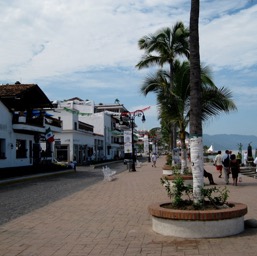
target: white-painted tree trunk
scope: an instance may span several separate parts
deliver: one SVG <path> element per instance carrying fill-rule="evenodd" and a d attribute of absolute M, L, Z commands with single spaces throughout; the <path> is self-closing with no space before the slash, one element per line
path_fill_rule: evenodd
<path fill-rule="evenodd" d="M 181 174 L 184 174 L 184 172 L 187 167 L 187 152 L 186 148 L 182 148 L 181 153 Z"/>
<path fill-rule="evenodd" d="M 198 137 L 194 136 L 190 139 L 190 150 L 191 160 L 193 179 L 193 193 L 194 201 L 195 203 L 199 203 L 202 198 L 201 191 L 203 187 L 204 183 L 204 179 L 203 170 L 204 172 L 203 163 L 203 146 L 202 137 Z"/>

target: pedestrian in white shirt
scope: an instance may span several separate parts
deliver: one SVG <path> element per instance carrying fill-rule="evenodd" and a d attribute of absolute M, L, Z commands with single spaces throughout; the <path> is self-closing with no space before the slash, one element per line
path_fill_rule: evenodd
<path fill-rule="evenodd" d="M 156 167 L 157 157 L 156 153 L 153 153 L 151 158 L 152 160 L 152 167 Z"/>

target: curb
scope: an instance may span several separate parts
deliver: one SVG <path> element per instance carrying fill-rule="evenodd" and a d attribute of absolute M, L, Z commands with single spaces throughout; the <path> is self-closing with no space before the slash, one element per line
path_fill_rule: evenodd
<path fill-rule="evenodd" d="M 0 186 L 5 185 L 7 185 L 21 182 L 29 180 L 31 180 L 43 177 L 55 176 L 68 173 L 72 173 L 75 171 L 72 169 L 69 170 L 55 172 L 45 173 L 43 173 L 32 175 L 17 177 L 7 179 L 3 180 L 0 180 Z"/>

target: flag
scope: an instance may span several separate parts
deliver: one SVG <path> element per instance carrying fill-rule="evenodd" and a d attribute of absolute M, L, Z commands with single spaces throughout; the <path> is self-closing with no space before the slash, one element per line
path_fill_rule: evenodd
<path fill-rule="evenodd" d="M 49 126 L 48 130 L 47 128 L 45 134 L 45 139 L 49 142 L 53 142 L 54 140 L 54 136 Z"/>

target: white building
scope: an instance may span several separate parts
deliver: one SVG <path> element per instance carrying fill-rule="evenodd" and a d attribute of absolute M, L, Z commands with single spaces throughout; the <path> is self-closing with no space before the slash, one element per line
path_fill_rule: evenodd
<path fill-rule="evenodd" d="M 52 143 L 46 141 L 45 137 L 45 133 L 48 128 L 57 134 L 62 131 L 62 124 L 61 120 L 55 119 L 43 110 L 46 108 L 51 108 L 52 104 L 40 88 L 35 84 L 21 84 L 17 81 L 15 84 L 9 85 L 0 85 L 0 110 L 1 114 L 0 123 L 0 168 L 31 166 L 39 163 L 41 159 L 41 155 L 40 142 L 45 144 L 47 158 L 48 157 L 52 160 Z"/>
<path fill-rule="evenodd" d="M 58 160 L 63 161 L 73 161 L 74 159 L 80 164 L 85 164 L 93 160 L 116 159 L 123 156 L 124 149 L 123 148 L 123 133 L 119 126 L 119 118 L 120 112 L 127 111 L 122 104 L 99 105 L 95 105 L 93 101 L 83 100 L 79 98 L 73 98 L 68 100 L 55 102 L 55 109 L 50 112 L 53 116 L 62 120 L 63 122 L 63 133 L 55 135 L 55 155 Z"/>

